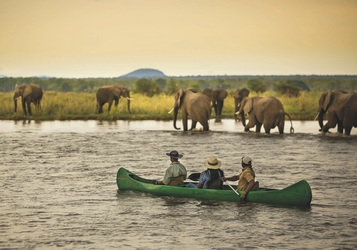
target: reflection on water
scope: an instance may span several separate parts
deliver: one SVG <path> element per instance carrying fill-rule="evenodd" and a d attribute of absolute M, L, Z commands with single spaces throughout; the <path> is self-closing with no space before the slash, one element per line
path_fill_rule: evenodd
<path fill-rule="evenodd" d="M 27 129 L 32 130 L 40 130 L 43 132 L 53 132 L 68 131 L 81 133 L 94 132 L 99 132 L 105 130 L 127 131 L 131 130 L 150 131 L 155 130 L 164 131 L 176 131 L 173 127 L 172 121 L 102 121 L 97 121 L 93 120 L 87 121 L 42 121 L 25 120 L 21 121 L 0 121 L 0 132 L 7 132 L 22 131 Z M 210 119 L 210 130 L 213 132 L 236 132 L 245 133 L 243 125 L 239 122 L 232 119 L 218 119 Z M 295 133 L 320 134 L 318 122 L 314 121 L 293 121 Z M 290 122 L 286 121 L 284 130 L 285 134 L 290 134 Z M 330 129 L 331 133 L 325 134 L 329 136 L 338 136 L 337 129 Z M 357 135 L 357 129 L 353 128 L 351 135 Z M 276 128 L 271 131 L 272 134 L 278 134 L 278 129 Z M 197 123 L 197 130 L 203 129 L 201 125 Z M 254 134 L 254 128 L 250 130 Z"/>
<path fill-rule="evenodd" d="M 0 121 L 0 133 L 2 141 L 0 149 L 0 249 L 47 249 L 56 247 L 70 249 L 84 248 L 103 249 L 111 248 L 122 249 L 210 249 L 215 248 L 228 249 L 253 248 L 270 249 L 284 249 L 305 248 L 328 249 L 356 248 L 357 215 L 356 210 L 357 199 L 355 193 L 357 189 L 356 156 L 357 141 L 356 130 L 352 130 L 355 135 L 348 137 L 334 133 L 324 136 L 319 133 L 317 122 L 294 122 L 295 134 L 290 135 L 287 129 L 290 125 L 286 124 L 285 135 L 279 135 L 276 129 L 272 135 L 244 133 L 242 125 L 233 120 L 211 121 L 211 132 L 182 132 L 173 129 L 172 122 L 140 121 L 117 121 L 113 122 L 85 121 L 22 122 Z M 313 197 L 311 207 L 305 208 L 248 203 L 214 202 L 202 202 L 191 199 L 179 199 L 171 197 L 162 197 L 129 191 L 118 191 L 115 180 L 117 171 L 121 166 L 147 178 L 161 179 L 170 162 L 164 153 L 174 149 L 185 154 L 181 161 L 190 173 L 204 171 L 203 162 L 211 155 L 217 155 L 222 161 L 222 169 L 228 177 L 240 170 L 240 160 L 243 155 L 248 155 L 252 158 L 258 181 L 262 187 L 283 188 L 304 178 L 311 184 Z"/>

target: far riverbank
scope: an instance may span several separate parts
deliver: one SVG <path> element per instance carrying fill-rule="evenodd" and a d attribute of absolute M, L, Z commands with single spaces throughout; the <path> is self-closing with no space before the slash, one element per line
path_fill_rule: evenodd
<path fill-rule="evenodd" d="M 117 107 L 113 105 L 109 114 L 107 110 L 108 104 L 104 105 L 104 114 L 97 114 L 96 105 L 95 93 L 88 93 L 58 92 L 48 91 L 44 93 L 41 105 L 41 110 L 36 110 L 32 104 L 32 116 L 24 116 L 22 110 L 21 101 L 18 101 L 18 111 L 14 113 L 13 93 L 6 93 L 0 92 L 0 120 L 27 120 L 29 119 L 39 121 L 68 120 L 105 120 L 109 121 L 122 120 L 157 120 L 168 121 L 173 119 L 173 114 L 168 113 L 172 108 L 174 104 L 174 97 L 162 94 L 157 96 L 149 97 L 139 94 L 134 93 L 130 96 L 134 99 L 131 103 L 131 114 L 127 109 L 127 100 L 121 99 Z M 317 113 L 318 103 L 321 92 L 302 92 L 299 97 L 292 97 L 280 96 L 274 92 L 266 92 L 260 96 L 275 96 L 282 102 L 285 110 L 290 115 L 293 120 L 309 121 L 314 120 Z M 234 98 L 230 94 L 225 100 L 222 115 L 222 119 L 234 119 Z M 211 118 L 215 116 L 213 109 Z M 257 94 L 253 93 L 249 96 L 254 96 Z"/>

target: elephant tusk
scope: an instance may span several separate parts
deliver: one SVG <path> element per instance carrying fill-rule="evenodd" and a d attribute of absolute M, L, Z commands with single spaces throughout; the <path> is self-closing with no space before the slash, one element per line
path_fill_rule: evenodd
<path fill-rule="evenodd" d="M 314 119 L 315 122 L 317 120 L 319 115 L 320 115 L 320 113 L 319 111 L 317 115 Z"/>
<path fill-rule="evenodd" d="M 241 112 L 238 111 L 234 114 L 238 114 L 237 115 Z"/>
<path fill-rule="evenodd" d="M 128 98 L 128 97 L 125 99 L 130 100 L 134 100 L 136 99 Z"/>
<path fill-rule="evenodd" d="M 175 108 L 173 108 L 167 113 L 172 113 Z"/>

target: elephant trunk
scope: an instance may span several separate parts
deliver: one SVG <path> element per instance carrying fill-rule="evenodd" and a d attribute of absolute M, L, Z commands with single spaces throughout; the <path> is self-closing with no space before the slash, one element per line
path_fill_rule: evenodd
<path fill-rule="evenodd" d="M 16 113 L 17 111 L 17 100 L 18 99 L 14 98 L 14 109 Z"/>
<path fill-rule="evenodd" d="M 324 112 L 325 111 L 321 110 L 318 115 L 317 118 L 319 123 L 320 129 L 321 127 L 321 130 L 324 125 L 323 124 L 323 120 Z"/>
<path fill-rule="evenodd" d="M 238 117 L 236 113 L 237 113 L 239 109 L 238 108 L 238 103 L 239 105 L 237 98 L 235 98 L 235 106 L 234 117 L 237 122 L 238 118 Z"/>
<path fill-rule="evenodd" d="M 130 108 L 130 98 L 128 98 L 127 101 L 128 112 L 131 113 Z"/>
<path fill-rule="evenodd" d="M 245 128 L 246 124 L 245 115 L 243 111 L 239 113 L 241 114 L 240 115 L 242 122 L 242 123 Z"/>
<path fill-rule="evenodd" d="M 178 107 L 175 107 L 174 110 L 174 121 L 173 125 L 176 130 L 179 130 L 181 128 L 177 128 L 176 125 L 177 118 L 178 112 Z"/>

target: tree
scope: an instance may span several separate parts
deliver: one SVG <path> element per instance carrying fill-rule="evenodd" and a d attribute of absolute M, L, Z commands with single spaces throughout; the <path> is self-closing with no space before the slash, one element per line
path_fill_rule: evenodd
<path fill-rule="evenodd" d="M 144 94 L 150 97 L 151 97 L 162 92 L 161 88 L 158 84 L 158 83 L 153 81 L 153 80 L 143 78 L 136 81 L 134 89 L 134 92 Z"/>
<path fill-rule="evenodd" d="M 198 82 L 200 85 L 201 89 L 209 88 L 209 85 L 206 80 L 198 80 Z"/>
<path fill-rule="evenodd" d="M 66 81 L 63 81 L 60 86 L 59 89 L 60 91 L 65 92 L 69 92 L 73 91 L 72 88 L 73 85 Z"/>
<path fill-rule="evenodd" d="M 288 84 L 284 82 L 280 82 L 278 83 L 274 83 L 273 88 L 273 90 L 281 94 L 282 95 L 286 95 L 290 97 L 297 97 L 300 95 L 301 89 L 301 88 L 291 85 Z"/>
<path fill-rule="evenodd" d="M 310 89 L 306 84 L 306 83 L 300 80 L 288 80 L 285 82 L 289 85 L 295 86 L 296 87 L 301 88 L 301 90 L 311 91 L 310 90 Z"/>
<path fill-rule="evenodd" d="M 165 88 L 167 84 L 166 79 L 162 78 L 158 78 L 160 79 L 156 79 L 156 83 L 162 88 L 160 89 L 165 89 Z"/>
<path fill-rule="evenodd" d="M 165 92 L 167 95 L 171 95 L 173 94 L 180 88 L 178 83 L 173 79 L 171 78 L 168 84 L 166 85 Z"/>
<path fill-rule="evenodd" d="M 198 82 L 194 82 L 196 83 L 192 83 L 190 87 L 190 89 L 196 89 L 198 91 L 202 91 L 201 86 Z"/>
<path fill-rule="evenodd" d="M 248 88 L 258 93 L 259 96 L 259 93 L 262 93 L 266 91 L 266 89 L 267 89 L 265 84 L 258 79 L 250 79 L 247 84 L 248 84 Z"/>

